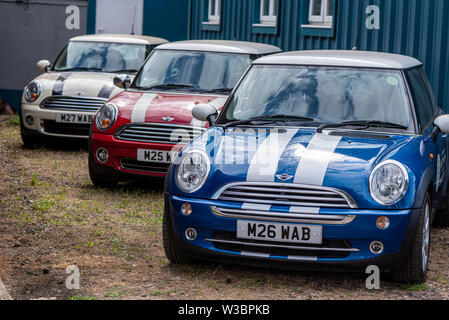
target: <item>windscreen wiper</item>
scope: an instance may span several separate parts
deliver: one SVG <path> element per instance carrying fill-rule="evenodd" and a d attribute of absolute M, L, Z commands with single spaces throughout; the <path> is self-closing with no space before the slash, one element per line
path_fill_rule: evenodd
<path fill-rule="evenodd" d="M 249 124 L 256 121 L 260 121 L 270 123 L 281 121 L 285 122 L 290 120 L 293 121 L 310 122 L 315 121 L 315 119 L 307 117 L 296 116 L 290 115 L 272 115 L 270 116 L 261 116 L 249 118 L 250 119 L 232 121 L 228 123 L 226 123 L 223 127 L 227 128 L 227 127 L 240 125 Z"/>
<path fill-rule="evenodd" d="M 119 70 L 109 71 L 107 72 L 114 73 L 135 73 L 139 71 L 135 69 L 121 69 Z"/>
<path fill-rule="evenodd" d="M 216 89 L 205 90 L 201 90 L 202 93 L 229 93 L 234 89 L 232 88 L 214 88 Z"/>
<path fill-rule="evenodd" d="M 145 90 L 160 89 L 168 89 L 187 88 L 194 88 L 194 86 L 193 85 L 183 84 L 161 84 L 159 85 L 155 85 L 147 87 L 139 87 L 137 88 Z"/>
<path fill-rule="evenodd" d="M 102 71 L 104 70 L 100 68 L 88 67 L 72 67 L 74 68 L 59 69 L 54 71 L 64 72 L 67 71 Z"/>
<path fill-rule="evenodd" d="M 371 127 L 384 127 L 402 129 L 408 129 L 408 127 L 406 126 L 395 123 L 384 121 L 383 121 L 358 120 L 360 121 L 349 121 L 338 123 L 327 123 L 323 124 L 318 127 L 317 132 L 322 133 L 323 130 L 329 128 L 339 128 L 347 126 L 361 126 L 362 128 L 357 129 L 360 130 L 367 129 Z"/>

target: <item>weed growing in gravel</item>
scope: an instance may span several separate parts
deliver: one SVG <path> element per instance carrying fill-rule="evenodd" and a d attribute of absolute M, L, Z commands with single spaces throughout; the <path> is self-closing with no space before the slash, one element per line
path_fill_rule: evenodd
<path fill-rule="evenodd" d="M 31 179 L 31 186 L 36 187 L 41 187 L 42 185 L 42 183 L 38 182 L 34 173 L 33 172 Z"/>
<path fill-rule="evenodd" d="M 76 295 L 77 296 L 72 296 L 68 299 L 71 300 L 98 300 L 95 298 L 90 296 Z"/>
<path fill-rule="evenodd" d="M 428 289 L 427 285 L 425 284 L 410 284 L 406 285 L 401 285 L 401 289 L 409 291 L 427 291 Z"/>
<path fill-rule="evenodd" d="M 165 291 L 165 292 L 160 290 L 156 290 L 152 292 L 151 295 L 154 296 L 160 296 L 162 295 L 169 296 L 173 293 L 169 291 Z"/>
<path fill-rule="evenodd" d="M 47 212 L 51 209 L 53 205 L 53 201 L 52 201 L 50 196 L 45 196 L 47 197 L 40 198 L 37 202 L 33 203 L 33 207 L 38 215 L 41 216 Z"/>
<path fill-rule="evenodd" d="M 113 292 L 107 292 L 104 294 L 106 298 L 107 297 L 115 298 L 118 297 L 123 297 L 123 295 L 124 295 L 122 291 L 115 291 L 117 292 L 111 291 Z"/>
<path fill-rule="evenodd" d="M 20 124 L 20 119 L 18 115 L 16 114 L 15 114 L 11 116 L 8 121 L 8 124 L 11 125 L 19 126 Z"/>

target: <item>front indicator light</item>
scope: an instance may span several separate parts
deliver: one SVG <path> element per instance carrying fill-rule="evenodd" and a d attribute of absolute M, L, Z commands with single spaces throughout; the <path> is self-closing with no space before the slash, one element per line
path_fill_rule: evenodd
<path fill-rule="evenodd" d="M 188 216 L 192 213 L 192 208 L 190 204 L 188 203 L 183 203 L 181 207 L 181 211 L 183 215 Z"/>
<path fill-rule="evenodd" d="M 103 127 L 109 127 L 110 125 L 110 120 L 108 119 L 103 119 L 102 124 Z"/>
<path fill-rule="evenodd" d="M 390 224 L 390 221 L 388 217 L 384 216 L 381 216 L 376 219 L 376 225 L 379 229 L 384 230 L 388 228 Z"/>

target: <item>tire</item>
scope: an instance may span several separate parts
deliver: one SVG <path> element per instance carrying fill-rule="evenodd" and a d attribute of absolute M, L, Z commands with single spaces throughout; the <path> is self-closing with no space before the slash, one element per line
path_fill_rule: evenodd
<path fill-rule="evenodd" d="M 422 283 L 426 281 L 430 248 L 430 226 L 431 204 L 429 195 L 427 194 L 419 216 L 415 234 L 412 241 L 412 244 L 409 255 L 406 261 L 399 270 L 392 273 L 393 280 L 403 283 L 410 284 Z"/>
<path fill-rule="evenodd" d="M 30 135 L 25 132 L 26 130 L 23 125 L 22 122 L 23 121 L 20 121 L 21 137 L 23 142 L 23 146 L 26 148 L 33 149 L 39 146 L 39 137 L 32 135 Z"/>
<path fill-rule="evenodd" d="M 117 181 L 110 178 L 105 177 L 96 173 L 95 168 L 97 165 L 94 160 L 93 157 L 91 147 L 89 141 L 88 152 L 89 152 L 88 161 L 89 175 L 92 182 L 96 187 L 111 188 L 116 187 L 118 183 Z"/>
<path fill-rule="evenodd" d="M 166 202 L 163 217 L 163 243 L 165 254 L 169 261 L 173 264 L 186 264 L 192 261 L 178 250 L 175 245 L 174 237 L 174 233 L 172 229 L 171 219 L 170 217 L 169 208 L 167 208 L 168 204 Z"/>

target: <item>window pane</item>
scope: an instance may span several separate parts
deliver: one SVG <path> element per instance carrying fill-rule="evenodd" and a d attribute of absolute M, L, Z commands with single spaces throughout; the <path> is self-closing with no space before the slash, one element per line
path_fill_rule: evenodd
<path fill-rule="evenodd" d="M 269 15 L 269 2 L 271 1 L 267 0 L 262 0 L 262 4 L 263 8 L 262 15 L 267 16 Z"/>
<path fill-rule="evenodd" d="M 313 1 L 312 10 L 312 15 L 321 16 L 321 14 L 322 0 L 311 0 Z"/>
<path fill-rule="evenodd" d="M 157 85 L 176 84 L 192 85 L 191 91 L 200 91 L 227 88 L 232 89 L 250 64 L 250 56 L 243 54 L 232 54 L 205 52 L 183 51 L 159 50 L 155 50 L 142 68 L 141 73 L 134 83 L 139 87 L 149 87 Z"/>
<path fill-rule="evenodd" d="M 63 71 L 64 69 L 79 68 L 92 68 L 96 71 L 111 72 L 117 72 L 123 70 L 133 70 L 138 71 L 146 56 L 146 48 L 144 45 L 122 44 L 94 42 L 70 42 L 65 51 L 56 62 L 54 69 L 57 71 Z"/>
<path fill-rule="evenodd" d="M 431 100 L 427 93 L 427 89 L 423 80 L 421 76 L 418 68 L 416 68 L 407 72 L 408 81 L 411 89 L 418 121 L 422 130 L 429 122 L 433 116 L 433 110 Z"/>
<path fill-rule="evenodd" d="M 333 16 L 333 2 L 335 1 L 331 0 L 328 0 L 327 11 L 327 15 L 329 16 Z"/>
<path fill-rule="evenodd" d="M 210 0 L 209 3 L 210 4 L 209 13 L 211 15 L 215 15 L 215 0 Z"/>
<path fill-rule="evenodd" d="M 338 68 L 291 66 L 266 66 L 255 65 L 247 74 L 232 97 L 229 106 L 225 112 L 225 121 L 244 120 L 257 116 L 276 115 L 289 115 L 314 118 L 316 122 L 321 123 L 360 120 L 386 121 L 403 125 L 408 127 L 410 122 L 410 111 L 403 79 L 400 72 Z"/>

